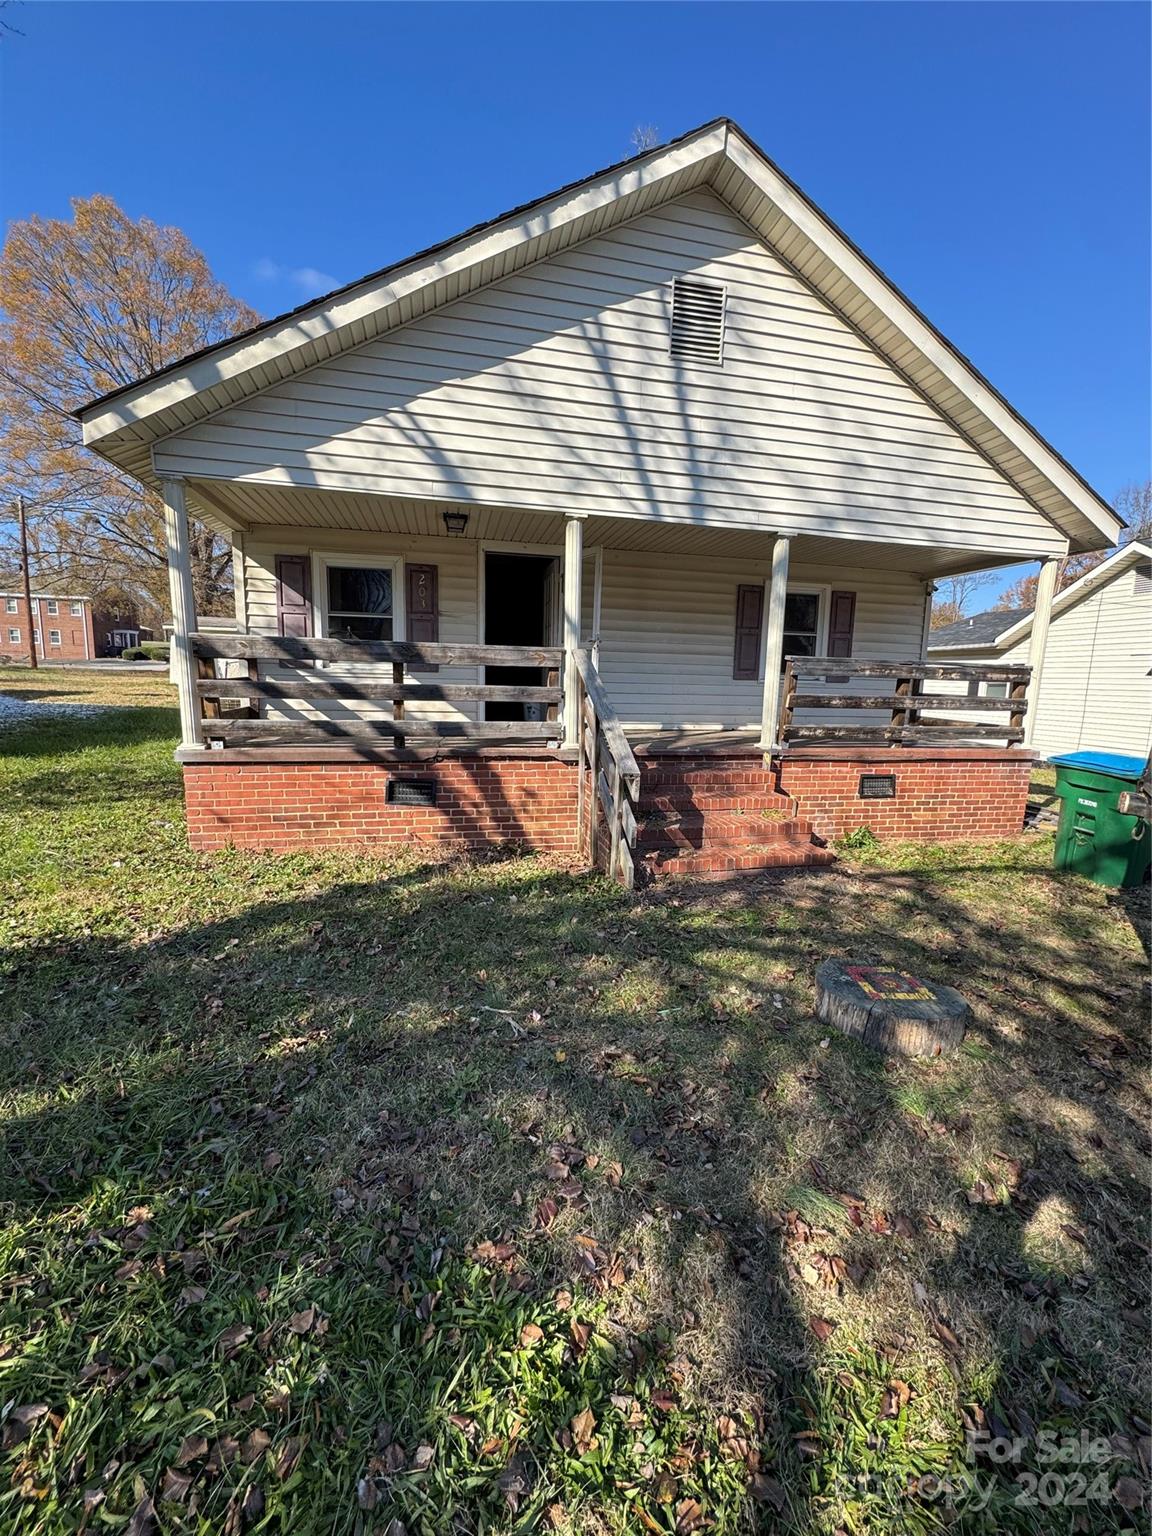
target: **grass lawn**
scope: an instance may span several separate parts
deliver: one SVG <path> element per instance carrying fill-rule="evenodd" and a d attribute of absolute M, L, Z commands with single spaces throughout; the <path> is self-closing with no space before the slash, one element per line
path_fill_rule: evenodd
<path fill-rule="evenodd" d="M 1147 1473 L 1147 1043 L 1138 919 L 1147 903 L 1051 873 L 1051 838 L 851 855 L 839 868 L 727 889 L 670 887 L 642 899 L 538 857 L 438 865 L 410 856 L 191 854 L 184 844 L 172 695 L 163 677 L 41 671 L 0 676 L 0 689 L 125 708 L 0 728 L 0 1199 L 0 1532 L 443 1534 L 448 1533 L 1037 1532 L 1139 1528 Z M 819 959 L 837 952 L 911 968 L 962 987 L 976 1011 L 965 1048 L 949 1061 L 886 1062 L 813 1022 L 812 976 Z M 969 1458 L 966 1429 L 1020 1441 L 1013 1459 Z"/>

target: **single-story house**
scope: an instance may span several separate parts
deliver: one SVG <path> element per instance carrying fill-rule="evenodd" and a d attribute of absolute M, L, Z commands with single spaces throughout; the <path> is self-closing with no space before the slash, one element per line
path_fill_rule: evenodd
<path fill-rule="evenodd" d="M 45 664 L 89 660 L 95 655 L 91 597 L 72 593 L 31 592 L 30 603 L 21 589 L 0 592 L 0 663 L 26 663 L 30 661 L 33 647 L 38 661 Z"/>
<path fill-rule="evenodd" d="M 1142 757 L 1152 751 L 1152 547 L 1131 541 L 1058 593 L 1053 600 L 1042 683 L 1033 693 L 1033 748 L 1045 756 L 1083 750 L 1108 751 Z M 927 658 L 939 663 L 1009 664 L 1027 661 L 1034 625 L 1032 609 L 994 610 L 960 620 L 931 633 Z M 1007 684 L 986 681 L 969 685 L 985 696 L 1003 696 Z"/>
<path fill-rule="evenodd" d="M 983 669 L 1012 687 L 1009 723 L 981 721 L 990 701 L 964 698 L 951 722 L 924 718 L 940 668 L 924 660 L 933 582 L 954 572 L 1038 560 L 1042 609 L 1065 556 L 1114 544 L 1123 526 L 1107 504 L 733 121 L 721 119 L 524 205 L 96 400 L 78 411 L 87 445 L 161 494 L 166 508 L 189 832 L 195 846 L 511 840 L 603 862 L 626 883 L 650 869 L 708 874 L 828 859 L 816 840 L 864 824 L 891 835 L 995 835 L 1020 826 L 1029 771 L 1027 677 L 1043 663 L 1042 624 L 1026 665 Z M 239 634 L 198 634 L 189 569 L 189 515 L 232 537 Z M 240 659 L 247 676 L 221 678 L 216 662 Z"/>

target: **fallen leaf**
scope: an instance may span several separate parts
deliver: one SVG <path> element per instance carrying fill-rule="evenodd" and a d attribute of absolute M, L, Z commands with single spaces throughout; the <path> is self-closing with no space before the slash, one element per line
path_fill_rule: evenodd
<path fill-rule="evenodd" d="M 827 1340 L 835 1330 L 838 1325 L 824 1318 L 811 1314 L 808 1320 L 810 1329 L 822 1342 Z"/>
<path fill-rule="evenodd" d="M 227 1219 L 220 1228 L 221 1233 L 231 1233 L 248 1220 L 255 1212 L 256 1208 L 248 1208 Z"/>
<path fill-rule="evenodd" d="M 238 1323 L 225 1330 L 218 1336 L 216 1344 L 227 1360 L 234 1357 L 242 1346 L 252 1336 L 253 1328 L 250 1324 Z"/>
<path fill-rule="evenodd" d="M 598 1443 L 595 1435 L 596 1421 L 591 1409 L 586 1407 L 572 1419 L 569 1426 L 572 1434 L 573 1443 L 578 1454 L 583 1455 L 591 1451 Z"/>
<path fill-rule="evenodd" d="M 156 1511 L 151 1497 L 145 1494 L 135 1508 L 125 1532 L 125 1536 L 155 1536 L 157 1529 Z"/>
<path fill-rule="evenodd" d="M 417 1448 L 413 1456 L 412 1466 L 417 1470 L 426 1470 L 431 1464 L 435 1455 L 435 1450 L 433 1446 L 423 1442 Z"/>
<path fill-rule="evenodd" d="M 770 1504 L 779 1513 L 783 1512 L 786 1504 L 786 1496 L 782 1485 L 775 1479 L 759 1472 L 753 1474 L 749 1480 L 749 1493 L 757 1502 Z"/>
<path fill-rule="evenodd" d="M 181 1503 L 186 1500 L 193 1484 L 193 1479 L 191 1475 L 174 1467 L 166 1469 L 160 1496 L 162 1500 Z"/>
<path fill-rule="evenodd" d="M 909 1402 L 912 1394 L 911 1389 L 905 1381 L 898 1379 L 893 1379 L 885 1389 L 880 1412 L 880 1419 L 897 1418 L 900 1412 Z"/>
<path fill-rule="evenodd" d="M 316 1320 L 316 1309 L 313 1305 L 291 1315 L 288 1326 L 292 1332 L 298 1335 L 304 1335 L 311 1330 Z"/>
<path fill-rule="evenodd" d="M 274 1469 L 277 1477 L 282 1480 L 286 1480 L 296 1468 L 307 1442 L 307 1437 L 295 1436 L 287 1439 L 281 1447 L 277 1456 Z"/>
<path fill-rule="evenodd" d="M 1128 1476 L 1121 1476 L 1117 1481 L 1113 1490 L 1113 1496 L 1123 1509 L 1129 1512 L 1133 1512 L 1141 1508 L 1144 1502 L 1144 1493 L 1140 1484 L 1135 1478 Z"/>
<path fill-rule="evenodd" d="M 544 1332 L 539 1326 L 533 1323 L 528 1323 L 522 1328 L 520 1336 L 520 1344 L 525 1347 L 540 1341 L 544 1338 Z"/>
<path fill-rule="evenodd" d="M 206 1439 L 200 1435 L 190 1435 L 185 1437 L 181 1444 L 174 1463 L 176 1467 L 184 1467 L 194 1460 L 201 1459 L 207 1456 L 209 1447 Z"/>
<path fill-rule="evenodd" d="M 545 1229 L 549 1228 L 556 1219 L 558 1212 L 558 1206 L 556 1201 L 549 1197 L 544 1197 L 537 1203 L 535 1217 L 537 1225 Z"/>
<path fill-rule="evenodd" d="M 586 1350 L 593 1331 L 593 1325 L 585 1321 L 573 1319 L 570 1324 L 570 1337 L 573 1354 L 577 1358 L 581 1358 Z"/>
<path fill-rule="evenodd" d="M 271 1436 L 262 1428 L 256 1428 L 251 1431 L 244 1441 L 241 1458 L 246 1465 L 253 1465 L 266 1452 L 271 1442 Z"/>
<path fill-rule="evenodd" d="M 676 1521 L 675 1528 L 676 1536 L 687 1536 L 701 1527 L 704 1522 L 703 1509 L 699 1502 L 692 1498 L 685 1498 L 676 1505 Z"/>

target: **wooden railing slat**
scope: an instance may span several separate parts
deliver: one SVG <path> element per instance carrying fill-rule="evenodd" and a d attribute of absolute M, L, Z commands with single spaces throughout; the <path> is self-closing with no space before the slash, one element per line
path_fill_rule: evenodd
<path fill-rule="evenodd" d="M 513 721 L 474 722 L 468 721 L 391 720 L 325 720 L 235 719 L 224 717 L 204 721 L 204 733 L 209 738 L 242 745 L 315 744 L 321 740 L 337 744 L 343 740 L 368 740 L 404 737 L 478 741 L 523 740 L 541 742 L 559 739 L 557 723 Z"/>
<path fill-rule="evenodd" d="M 447 666 L 458 665 L 532 666 L 559 670 L 563 656 L 562 648 L 550 647 L 501 646 L 393 641 L 368 642 L 258 635 L 211 635 L 196 633 L 189 637 L 193 655 L 213 659 L 251 659 L 266 661 L 347 663 L 358 664 L 377 662 Z"/>
<path fill-rule="evenodd" d="M 1007 698 L 942 694 L 902 695 L 891 693 L 886 695 L 845 695 L 795 694 L 793 704 L 795 709 L 851 709 L 892 710 L 897 698 L 915 699 L 915 710 L 952 709 L 960 711 L 1009 711 L 1027 708 L 1026 701 Z"/>
<path fill-rule="evenodd" d="M 886 677 L 928 680 L 968 680 L 975 676 L 985 681 L 1028 682 L 1031 670 L 1026 664 L 938 664 L 915 661 L 854 660 L 849 658 L 793 656 L 786 658 L 798 677 L 808 677 L 818 674 L 830 674 L 840 677 Z"/>
<path fill-rule="evenodd" d="M 301 680 L 201 679 L 198 684 L 198 693 L 207 698 L 286 700 L 324 698 L 350 700 L 375 700 L 452 702 L 481 701 L 559 703 L 563 692 L 555 687 L 481 684 L 366 682 L 326 678 L 310 672 L 301 675 Z"/>

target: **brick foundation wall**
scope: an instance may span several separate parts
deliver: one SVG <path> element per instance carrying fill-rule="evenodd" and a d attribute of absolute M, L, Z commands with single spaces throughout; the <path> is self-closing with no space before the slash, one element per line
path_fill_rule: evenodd
<path fill-rule="evenodd" d="M 780 789 L 797 800 L 801 814 L 811 821 L 817 836 L 830 840 L 866 826 L 880 838 L 940 841 L 1014 836 L 1022 830 L 1033 758 L 1030 754 L 999 749 L 911 749 L 875 752 L 828 749 L 818 756 L 788 755 L 782 761 L 778 775 Z M 895 774 L 895 798 L 871 800 L 858 797 L 859 779 L 862 774 Z"/>
<path fill-rule="evenodd" d="M 339 844 L 407 845 L 448 845 L 478 850 L 508 841 L 523 842 L 538 850 L 566 854 L 574 852 L 577 785 L 574 765 L 551 758 L 482 756 L 407 763 L 362 762 L 213 762 L 209 760 L 183 765 L 189 843 L 196 849 L 209 850 L 229 846 L 281 850 Z M 434 780 L 438 789 L 435 809 L 386 803 L 386 789 L 390 777 Z"/>

